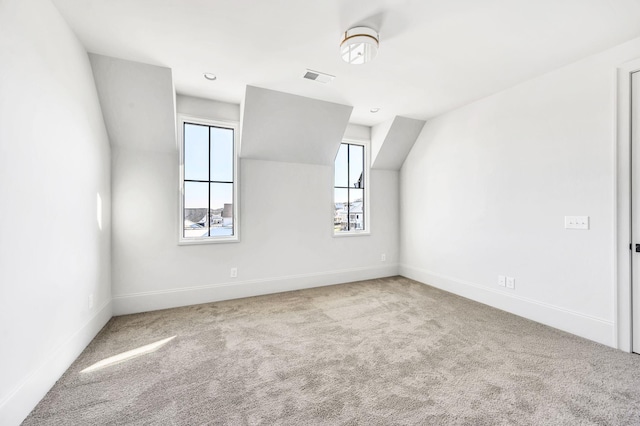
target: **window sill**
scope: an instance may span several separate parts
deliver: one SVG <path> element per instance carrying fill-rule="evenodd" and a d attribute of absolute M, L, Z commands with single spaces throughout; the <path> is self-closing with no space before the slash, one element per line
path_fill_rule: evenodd
<path fill-rule="evenodd" d="M 368 231 L 345 231 L 347 232 L 343 232 L 335 233 L 334 231 L 333 237 L 339 238 L 346 237 L 366 236 L 370 236 L 372 232 Z"/>
<path fill-rule="evenodd" d="M 189 245 L 197 245 L 216 244 L 233 243 L 237 243 L 241 240 L 235 235 L 234 237 L 220 238 L 213 238 L 185 239 L 179 238 L 178 245 L 188 246 Z"/>

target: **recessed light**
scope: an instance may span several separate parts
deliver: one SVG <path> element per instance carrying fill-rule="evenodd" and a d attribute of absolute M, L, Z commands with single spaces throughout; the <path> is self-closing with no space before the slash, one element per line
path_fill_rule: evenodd
<path fill-rule="evenodd" d="M 213 81 L 217 79 L 217 76 L 215 74 L 211 73 L 204 73 L 204 78 L 208 80 Z"/>
<path fill-rule="evenodd" d="M 376 108 L 378 107 L 374 108 L 371 108 L 370 111 L 372 113 L 376 113 L 380 111 L 380 108 Z"/>

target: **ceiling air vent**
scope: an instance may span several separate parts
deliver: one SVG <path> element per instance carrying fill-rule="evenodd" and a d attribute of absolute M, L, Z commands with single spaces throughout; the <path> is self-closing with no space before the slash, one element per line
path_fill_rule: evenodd
<path fill-rule="evenodd" d="M 303 77 L 305 79 L 311 80 L 325 84 L 331 82 L 335 77 L 335 76 L 320 72 L 307 69 Z"/>

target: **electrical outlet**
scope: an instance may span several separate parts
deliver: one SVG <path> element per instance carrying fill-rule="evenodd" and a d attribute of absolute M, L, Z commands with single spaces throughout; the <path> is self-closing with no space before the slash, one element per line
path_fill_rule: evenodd
<path fill-rule="evenodd" d="M 381 254 L 381 261 L 384 262 L 386 261 L 386 254 Z"/>
<path fill-rule="evenodd" d="M 88 308 L 91 309 L 93 308 L 94 304 L 94 298 L 93 294 L 90 294 L 88 297 Z"/>
<path fill-rule="evenodd" d="M 589 230 L 589 216 L 565 216 L 565 229 Z"/>
<path fill-rule="evenodd" d="M 231 267 L 230 276 L 230 277 L 235 278 L 237 277 L 238 271 L 236 267 L 232 268 Z"/>
<path fill-rule="evenodd" d="M 510 289 L 515 289 L 515 278 L 513 277 L 506 277 L 506 287 Z"/>
<path fill-rule="evenodd" d="M 501 275 L 499 275 L 498 280 L 498 285 L 502 287 L 505 287 L 506 285 L 506 277 Z"/>

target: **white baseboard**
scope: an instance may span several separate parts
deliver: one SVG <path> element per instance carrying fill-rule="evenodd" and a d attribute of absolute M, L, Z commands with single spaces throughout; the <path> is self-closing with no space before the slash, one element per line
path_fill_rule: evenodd
<path fill-rule="evenodd" d="M 567 332 L 615 348 L 615 323 L 611 321 L 587 315 L 567 309 L 513 294 L 509 294 L 499 290 L 435 273 L 423 269 L 401 264 L 399 268 L 400 275 L 461 296 Z"/>
<path fill-rule="evenodd" d="M 390 264 L 379 267 L 367 267 L 316 273 L 295 275 L 271 278 L 229 282 L 193 287 L 119 295 L 113 296 L 113 315 L 116 316 L 205 303 L 263 295 L 350 282 L 398 275 L 398 264 Z"/>
<path fill-rule="evenodd" d="M 112 304 L 110 299 L 98 309 L 97 313 L 64 342 L 46 355 L 40 365 L 30 372 L 21 383 L 12 390 L 0 403 L 0 425 L 19 425 L 40 401 L 109 320 L 112 316 Z"/>

